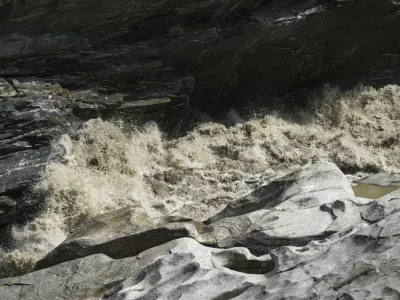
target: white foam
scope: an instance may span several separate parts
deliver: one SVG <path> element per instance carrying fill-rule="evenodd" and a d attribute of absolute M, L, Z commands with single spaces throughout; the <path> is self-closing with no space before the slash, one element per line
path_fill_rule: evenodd
<path fill-rule="evenodd" d="M 229 202 L 248 193 L 280 171 L 320 159 L 333 161 L 346 172 L 362 171 L 367 172 L 380 170 L 399 174 L 400 90 L 399 86 L 388 86 L 379 90 L 361 87 L 346 94 L 327 86 L 322 96 L 316 97 L 313 105 L 296 115 L 299 122 L 290 122 L 278 116 L 260 115 L 245 123 L 239 113 L 230 111 L 226 119 L 234 126 L 228 127 L 221 124 L 210 122 L 202 124 L 180 139 L 166 140 L 155 124 L 151 123 L 140 129 L 127 130 L 123 122 L 111 123 L 97 119 L 89 121 L 75 140 L 65 134 L 54 147 L 54 153 L 63 156 L 63 162 L 53 162 L 48 165 L 40 181 L 35 188 L 36 193 L 45 197 L 43 212 L 36 220 L 21 228 L 13 228 L 15 250 L 2 254 L 3 273 L 9 275 L 17 274 L 30 269 L 36 261 L 46 254 L 63 240 L 72 224 L 102 213 L 140 202 L 152 216 L 178 214 L 201 220 L 213 215 Z"/>

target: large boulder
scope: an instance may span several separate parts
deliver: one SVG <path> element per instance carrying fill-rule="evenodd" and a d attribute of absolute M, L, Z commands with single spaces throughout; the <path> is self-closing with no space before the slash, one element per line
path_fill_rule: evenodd
<path fill-rule="evenodd" d="M 382 172 L 375 174 L 362 179 L 357 181 L 356 184 L 376 185 L 385 187 L 386 186 L 398 186 L 400 189 L 400 178 L 397 176 L 390 174 Z"/>
<path fill-rule="evenodd" d="M 196 80 L 196 88 L 191 101 L 198 106 L 214 110 L 244 101 L 244 94 L 278 96 L 327 82 L 341 81 L 351 83 L 361 80 L 367 83 L 385 84 L 399 81 L 399 41 L 395 38 L 400 22 L 398 1 L 388 0 L 334 0 L 330 1 L 304 0 L 273 0 L 269 1 L 253 0 L 170 1 L 148 0 L 132 2 L 128 0 L 98 0 L 87 2 L 72 0 L 10 1 L 0 1 L 0 76 L 20 76 L 35 75 L 71 86 L 90 87 L 111 92 L 128 92 L 132 101 L 151 99 L 169 98 L 177 103 L 186 103 L 190 94 L 194 76 Z"/>
<path fill-rule="evenodd" d="M 311 242 L 305 247 L 281 247 L 271 252 L 276 268 L 265 274 L 264 278 L 259 282 L 251 284 L 235 293 L 226 294 L 224 299 L 252 300 L 273 299 L 396 299 L 400 293 L 400 277 L 397 270 L 400 266 L 399 253 L 400 248 L 399 229 L 399 214 L 397 213 L 375 225 L 361 225 L 352 229 L 336 234 L 325 240 Z M 135 299 L 146 299 L 146 295 L 155 293 L 158 297 L 168 299 L 181 299 L 180 295 L 185 295 L 184 299 L 198 299 L 197 289 L 201 289 L 207 299 L 214 299 L 220 295 L 214 285 L 216 283 L 222 290 L 229 286 L 225 281 L 215 279 L 214 284 L 208 281 L 207 288 L 203 284 L 203 280 L 199 278 L 182 285 L 178 284 L 172 291 L 164 288 L 164 294 L 157 284 L 153 285 L 152 293 L 148 292 L 149 280 L 142 281 L 137 277 L 128 280 L 106 294 L 102 299 L 116 299 L 120 300 Z M 150 278 L 156 274 L 151 272 L 145 277 Z M 184 293 L 189 290 L 194 294 Z M 144 288 L 144 295 L 140 292 Z"/>
<path fill-rule="evenodd" d="M 220 247 L 230 247 L 236 245 L 245 246 L 254 253 L 259 254 L 269 253 L 271 250 L 281 246 L 290 245 L 303 246 L 313 240 L 322 240 L 336 232 L 351 228 L 358 224 L 362 223 L 359 208 L 350 201 L 342 200 L 338 200 L 330 204 L 326 204 L 306 209 L 273 210 L 273 211 L 262 209 L 240 216 L 223 219 L 209 225 L 205 230 L 210 231 L 216 245 Z"/>
<path fill-rule="evenodd" d="M 208 222 L 214 222 L 220 219 L 245 214 L 260 209 L 303 209 L 310 208 L 344 199 L 351 200 L 355 197 L 351 186 L 344 174 L 332 163 L 325 162 L 320 162 L 307 165 L 293 172 L 278 178 L 271 182 L 261 187 L 243 198 L 233 202 L 219 213 L 209 219 Z"/>

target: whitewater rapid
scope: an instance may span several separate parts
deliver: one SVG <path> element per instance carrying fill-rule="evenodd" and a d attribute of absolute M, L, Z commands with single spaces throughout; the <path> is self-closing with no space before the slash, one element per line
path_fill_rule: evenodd
<path fill-rule="evenodd" d="M 71 226 L 99 214 L 134 204 L 141 204 L 151 216 L 178 215 L 203 220 L 219 211 L 229 202 L 247 194 L 283 172 L 312 161 L 327 160 L 336 163 L 345 173 L 363 175 L 367 173 L 382 171 L 400 174 L 400 87 L 391 85 L 378 90 L 368 87 L 360 87 L 345 93 L 328 86 L 321 95 L 315 96 L 308 106 L 288 117 L 281 114 L 256 114 L 249 120 L 244 120 L 238 112 L 230 111 L 226 117 L 230 127 L 216 121 L 200 124 L 181 138 L 168 140 L 154 123 L 149 123 L 140 128 L 135 128 L 121 121 L 111 122 L 98 119 L 88 121 L 83 129 L 72 136 L 64 135 L 53 147 L 53 156 L 57 158 L 46 167 L 39 182 L 34 186 L 32 196 L 44 198 L 43 211 L 31 222 L 25 226 L 13 228 L 13 250 L 1 252 L 0 276 L 10 276 L 31 270 L 37 260 L 41 258 L 65 239 Z"/>

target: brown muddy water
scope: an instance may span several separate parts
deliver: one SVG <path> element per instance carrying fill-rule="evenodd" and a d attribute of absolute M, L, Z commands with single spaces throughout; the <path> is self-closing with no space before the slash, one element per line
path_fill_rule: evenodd
<path fill-rule="evenodd" d="M 360 184 L 356 186 L 353 186 L 353 190 L 355 194 L 356 197 L 361 197 L 371 199 L 377 199 L 382 197 L 390 193 L 399 189 L 400 189 L 400 186 L 382 186 L 367 184 Z"/>

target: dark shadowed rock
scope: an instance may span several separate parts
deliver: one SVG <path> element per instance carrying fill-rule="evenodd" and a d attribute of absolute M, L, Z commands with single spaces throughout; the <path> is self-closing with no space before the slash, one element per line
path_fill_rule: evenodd
<path fill-rule="evenodd" d="M 399 41 L 395 38 L 400 22 L 399 12 L 400 7 L 396 0 L 353 0 L 343 1 L 291 0 L 274 0 L 270 1 L 252 0 L 171 1 L 149 0 L 140 1 L 118 0 L 114 1 L 102 0 L 84 2 L 77 0 L 65 1 L 42 0 L 33 2 L 23 1 L 2 1 L 0 20 L 0 76 L 38 76 L 50 79 L 63 85 L 127 93 L 132 101 L 152 99 L 169 98 L 181 103 L 187 101 L 196 78 L 196 88 L 191 101 L 198 106 L 214 111 L 244 100 L 246 95 L 255 96 L 260 95 L 279 96 L 328 82 L 344 82 L 351 84 L 361 80 L 366 83 L 377 84 L 398 82 L 400 63 L 397 58 L 399 53 Z"/>
<path fill-rule="evenodd" d="M 68 99 L 61 95 L 62 91 L 61 86 L 42 83 L 35 81 L 22 83 L 16 80 L 0 81 L 0 85 L 7 87 L 0 90 L 0 195 L 8 196 L 14 201 L 15 205 L 12 210 L 0 210 L 0 227 L 15 222 L 23 221 L 31 214 L 39 209 L 39 200 L 34 197 L 28 199 L 24 198 L 24 194 L 27 190 L 38 178 L 41 171 L 50 159 L 51 151 L 51 143 L 63 133 L 67 132 L 81 121 L 72 115 L 71 109 L 68 108 Z"/>

